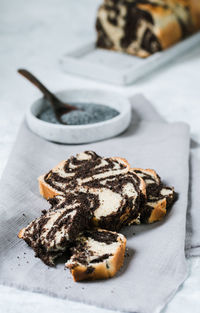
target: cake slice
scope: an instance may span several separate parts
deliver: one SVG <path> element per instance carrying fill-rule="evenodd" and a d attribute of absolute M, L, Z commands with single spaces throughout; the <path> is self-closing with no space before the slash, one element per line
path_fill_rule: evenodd
<path fill-rule="evenodd" d="M 44 263 L 50 266 L 54 266 L 54 260 L 63 254 L 63 253 L 82 231 L 88 229 L 92 216 L 92 210 L 95 200 L 93 195 L 89 195 L 82 193 L 70 193 L 65 197 L 57 196 L 50 200 L 51 206 L 50 210 L 44 210 L 42 215 L 34 220 L 25 228 L 19 232 L 18 237 L 24 239 L 29 246 L 35 251 L 35 256 L 40 258 Z"/>
<path fill-rule="evenodd" d="M 141 216 L 141 222 L 144 223 L 152 223 L 161 220 L 166 214 L 168 210 L 176 199 L 176 194 L 173 188 L 165 186 L 164 186 L 160 188 L 159 195 L 153 196 L 154 195 L 150 195 L 148 198 L 145 208 L 142 213 Z"/>
<path fill-rule="evenodd" d="M 136 173 L 132 172 L 128 172 L 123 174 L 107 176 L 101 176 L 101 178 L 90 180 L 81 185 L 76 187 L 75 190 L 76 194 L 81 193 L 88 195 L 88 202 L 90 198 L 93 199 L 92 209 L 91 209 L 93 217 L 92 218 L 92 222 L 93 226 L 99 227 L 104 229 L 116 231 L 120 230 L 126 223 L 129 218 L 138 212 L 141 202 L 141 198 L 146 196 L 146 187 L 143 179 L 139 177 Z"/>
<path fill-rule="evenodd" d="M 83 235 L 77 238 L 76 245 L 71 249 L 72 254 L 70 258 L 65 265 L 68 269 L 69 268 L 73 277 L 74 281 L 105 279 L 114 276 L 123 264 L 126 244 L 126 239 L 123 235 L 118 233 L 100 229 L 96 229 L 87 232 Z"/>
<path fill-rule="evenodd" d="M 142 200 L 146 195 L 146 189 L 144 181 L 137 174 L 133 172 L 128 172 L 115 176 L 107 177 L 104 179 L 91 181 L 83 185 L 85 191 L 86 185 L 89 193 L 98 196 L 99 202 L 99 206 L 95 208 L 94 212 L 93 223 L 94 225 L 104 229 L 119 231 L 122 227 L 126 225 L 127 221 L 131 216 L 136 216 Z"/>
<path fill-rule="evenodd" d="M 138 219 L 140 223 L 152 223 L 161 220 L 166 214 L 168 209 L 173 203 L 176 197 L 176 193 L 174 192 L 174 188 L 168 187 L 163 185 L 159 176 L 154 170 L 150 169 L 133 168 L 132 170 L 139 176 L 143 179 L 146 185 L 146 194 L 147 196 L 146 203 L 144 202 L 140 207 Z M 132 218 L 132 221 L 129 221 L 129 225 L 136 223 Z"/>
<path fill-rule="evenodd" d="M 125 159 L 119 158 L 103 158 L 99 156 L 93 151 L 86 151 L 76 155 L 76 157 L 72 157 L 67 160 L 60 163 L 47 174 L 39 177 L 39 186 L 40 192 L 46 199 L 54 197 L 55 195 L 64 194 L 68 191 L 72 190 L 78 186 L 89 181 L 100 179 L 103 175 L 104 179 L 107 176 L 117 175 L 128 172 L 130 167 L 128 163 Z"/>

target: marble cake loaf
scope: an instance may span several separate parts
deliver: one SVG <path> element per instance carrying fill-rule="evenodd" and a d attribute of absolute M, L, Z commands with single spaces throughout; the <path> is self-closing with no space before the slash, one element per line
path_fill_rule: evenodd
<path fill-rule="evenodd" d="M 176 194 L 174 188 L 163 185 L 159 176 L 154 170 L 150 169 L 133 168 L 132 170 L 143 179 L 146 185 L 146 201 L 144 201 L 139 210 L 138 218 L 137 220 L 133 219 L 129 219 L 129 224 L 142 223 L 152 223 L 160 220 L 166 215 L 167 211 L 171 206 L 176 199 Z"/>
<path fill-rule="evenodd" d="M 141 57 L 146 57 L 154 53 L 165 49 L 171 46 L 187 36 L 195 32 L 200 29 L 200 1 L 196 0 L 104 0 L 98 11 L 96 23 L 97 37 L 96 47 L 109 49 L 124 52 Z"/>
<path fill-rule="evenodd" d="M 146 188 L 143 179 L 134 172 L 129 172 L 129 167 L 128 162 L 123 159 L 117 158 L 103 158 L 90 151 L 86 151 L 61 163 L 46 175 L 39 178 L 40 190 L 43 197 L 52 196 L 59 193 L 63 195 L 74 190 L 78 193 L 81 192 L 89 195 L 95 199 L 95 204 L 93 210 L 93 216 L 92 221 L 93 225 L 105 229 L 118 231 L 122 227 L 127 224 L 127 220 L 133 215 L 133 212 L 137 212 L 143 199 L 146 195 Z"/>
<path fill-rule="evenodd" d="M 71 273 L 73 277 L 74 281 L 88 280 L 103 279 L 113 277 L 123 264 L 126 244 L 126 238 L 121 234 L 114 232 L 104 230 L 100 229 L 96 229 L 86 232 L 85 234 L 77 238 L 75 246 L 71 249 L 72 253 L 71 258 L 67 262 L 65 266 L 70 269 Z"/>
<path fill-rule="evenodd" d="M 49 200 L 51 204 L 51 208 L 48 210 L 44 210 L 42 215 L 34 220 L 25 228 L 19 232 L 18 237 L 25 240 L 28 245 L 35 251 L 35 256 L 40 258 L 44 263 L 50 266 L 54 266 L 54 260 L 63 254 L 63 253 L 82 231 L 84 231 L 90 227 L 90 221 L 91 221 L 94 204 L 94 196 L 81 193 L 71 193 L 66 196 L 68 197 L 57 196 Z"/>

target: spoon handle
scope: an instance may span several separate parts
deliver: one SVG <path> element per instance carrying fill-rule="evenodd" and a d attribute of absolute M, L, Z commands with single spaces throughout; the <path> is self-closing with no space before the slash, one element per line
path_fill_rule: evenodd
<path fill-rule="evenodd" d="M 44 95 L 49 101 L 52 101 L 52 99 L 57 99 L 54 94 L 51 93 L 37 78 L 32 74 L 28 71 L 24 69 L 18 69 L 18 73 L 19 73 L 26 78 L 38 88 Z"/>
<path fill-rule="evenodd" d="M 71 111 L 75 110 L 79 110 L 78 108 L 72 105 L 65 103 L 64 103 L 61 101 L 43 85 L 35 76 L 28 71 L 24 69 L 18 69 L 18 73 L 20 74 L 26 78 L 38 88 L 43 94 L 46 98 L 50 104 L 55 114 L 57 120 L 62 124 L 67 124 L 63 122 L 62 121 L 61 116 L 64 114 L 68 113 Z"/>

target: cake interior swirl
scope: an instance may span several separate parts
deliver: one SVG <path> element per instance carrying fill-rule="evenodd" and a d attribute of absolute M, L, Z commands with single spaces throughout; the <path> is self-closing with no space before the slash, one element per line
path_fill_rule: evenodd
<path fill-rule="evenodd" d="M 168 187 L 163 184 L 158 174 L 154 170 L 150 169 L 141 169 L 135 168 L 134 171 L 138 175 L 143 179 L 146 185 L 146 193 L 147 195 L 146 202 L 144 202 L 142 207 L 140 211 L 140 219 L 141 223 L 152 223 L 161 219 L 166 215 L 167 211 L 173 203 L 177 196 L 178 195 L 174 192 L 174 188 Z M 134 222 L 130 222 L 131 225 Z"/>
<path fill-rule="evenodd" d="M 123 159 L 119 158 L 103 158 L 99 156 L 93 151 L 87 151 L 77 154 L 77 157 L 72 157 L 67 160 L 60 163 L 53 169 L 50 172 L 40 178 L 42 179 L 54 189 L 61 193 L 65 193 L 69 189 L 75 188 L 79 185 L 86 185 L 93 180 L 98 181 L 105 178 L 109 176 L 113 176 L 124 173 L 128 173 L 128 166 L 127 162 Z"/>
<path fill-rule="evenodd" d="M 50 209 L 42 211 L 42 214 L 19 232 L 18 237 L 24 239 L 29 246 L 34 250 L 35 256 L 40 258 L 47 265 L 54 266 L 57 258 L 70 251 L 72 257 L 66 263 L 66 267 L 69 268 L 75 281 L 113 277 L 123 264 L 126 241 L 124 236 L 117 232 L 125 226 L 133 224 L 150 223 L 158 221 L 166 215 L 168 209 L 173 203 L 175 199 L 175 193 L 173 188 L 165 186 L 156 172 L 150 169 L 131 168 L 126 160 L 118 157 L 104 158 L 91 151 L 85 151 L 60 163 L 46 174 L 39 177 L 39 185 L 40 193 L 50 202 Z"/>
<path fill-rule="evenodd" d="M 35 252 L 35 256 L 39 257 L 44 263 L 50 266 L 54 265 L 54 260 L 61 256 L 64 252 L 82 231 L 88 228 L 92 217 L 92 211 L 95 206 L 95 198 L 89 195 L 82 193 L 71 193 L 66 196 L 68 197 L 57 196 L 49 200 L 51 204 L 50 210 L 43 210 L 42 215 L 31 222 L 27 227 L 20 231 L 19 237 L 24 239 L 28 245 L 32 247 Z"/>
<path fill-rule="evenodd" d="M 199 30 L 200 28 L 200 2 L 195 0 L 109 0 L 104 0 L 98 10 L 96 22 L 97 38 L 96 43 L 97 47 L 124 52 L 141 57 L 146 57 L 156 52 L 162 51 L 183 39 L 187 36 Z"/>
<path fill-rule="evenodd" d="M 70 269 L 75 281 L 85 280 L 95 278 L 95 279 L 108 278 L 114 276 L 117 271 L 121 266 L 123 261 L 120 255 L 124 255 L 125 250 L 126 240 L 124 236 L 115 232 L 99 229 L 93 229 L 95 230 L 86 232 L 81 236 L 77 238 L 75 246 L 71 249 L 72 255 L 68 261 L 65 266 Z"/>

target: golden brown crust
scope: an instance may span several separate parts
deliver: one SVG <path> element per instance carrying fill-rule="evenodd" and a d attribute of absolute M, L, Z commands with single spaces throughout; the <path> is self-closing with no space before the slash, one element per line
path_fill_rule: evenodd
<path fill-rule="evenodd" d="M 23 237 L 23 233 L 24 229 L 21 229 L 18 234 L 18 238 L 22 239 Z"/>
<path fill-rule="evenodd" d="M 190 1 L 189 5 L 192 19 L 194 27 L 194 31 L 196 31 L 200 29 L 200 1 L 198 0 L 190 0 Z"/>
<path fill-rule="evenodd" d="M 38 179 L 39 185 L 39 189 L 40 193 L 45 199 L 49 199 L 52 198 L 57 195 L 60 195 L 61 193 L 52 187 L 44 181 L 44 176 L 46 175 L 40 175 Z M 127 160 L 123 158 L 117 157 L 113 157 L 112 159 L 121 161 L 126 165 L 129 170 L 130 166 Z M 62 167 L 65 161 L 61 161 L 57 166 L 52 169 L 55 170 L 59 168 L 60 167 Z"/>
<path fill-rule="evenodd" d="M 160 220 L 166 215 L 167 209 L 166 211 L 167 203 L 166 198 L 163 198 L 156 202 L 154 206 L 152 206 L 152 211 L 150 216 L 148 220 L 148 223 L 152 223 Z M 158 183 L 159 184 L 160 179 L 155 170 L 151 169 L 133 168 L 130 170 L 137 171 L 135 170 L 143 171 L 147 172 L 153 176 L 155 176 L 154 177 Z"/>
<path fill-rule="evenodd" d="M 166 209 L 167 203 L 166 198 L 162 198 L 164 199 L 161 199 L 153 209 L 150 216 L 148 220 L 148 223 L 152 223 L 160 220 L 165 216 L 167 211 Z"/>
<path fill-rule="evenodd" d="M 115 275 L 118 270 L 122 267 L 124 260 L 125 251 L 126 245 L 126 239 L 124 236 L 123 242 L 119 249 L 117 251 L 112 260 L 113 268 L 112 272 L 112 276 L 111 277 Z"/>
<path fill-rule="evenodd" d="M 125 236 L 122 243 L 110 261 L 109 259 L 109 268 L 107 268 L 106 263 L 106 262 L 99 263 L 93 266 L 94 267 L 94 271 L 93 272 L 88 274 L 87 271 L 87 267 L 82 265 L 79 265 L 75 267 L 74 268 L 69 265 L 66 265 L 67 268 L 69 268 L 75 282 L 81 281 L 84 280 L 92 280 L 105 279 L 113 277 L 121 267 L 123 264 L 126 245 L 126 241 Z"/>
<path fill-rule="evenodd" d="M 61 194 L 53 188 L 44 181 L 44 175 L 43 175 L 38 178 L 39 186 L 39 191 L 42 196 L 46 199 L 48 200 L 49 199 L 55 197 L 55 196 Z"/>
<path fill-rule="evenodd" d="M 46 183 L 44 179 L 45 175 L 42 175 L 38 177 L 39 189 L 40 194 L 47 200 L 56 196 L 56 195 L 60 195 L 61 193 L 52 187 L 48 184 Z M 66 162 L 63 160 L 52 169 L 55 170 L 61 167 L 63 167 L 63 164 Z"/>
<path fill-rule="evenodd" d="M 176 16 L 173 11 L 173 6 L 174 8 L 177 1 L 178 0 L 173 2 L 172 0 L 171 6 L 169 2 L 169 7 L 157 6 L 155 6 L 149 3 L 150 4 L 139 4 L 137 7 L 150 13 L 151 14 L 154 21 L 154 25 L 153 29 L 159 40 L 163 49 L 170 46 L 174 43 L 181 39 L 182 35 L 181 25 L 180 24 Z M 183 3 L 180 4 L 184 7 Z"/>
<path fill-rule="evenodd" d="M 166 1 L 169 6 L 169 9 L 159 6 L 154 6 L 150 4 L 139 4 L 137 8 L 143 9 L 151 13 L 154 20 L 154 31 L 161 44 L 162 48 L 165 49 L 171 46 L 181 40 L 183 36 L 182 30 L 177 15 L 176 10 L 178 10 L 178 5 L 180 5 L 186 12 L 188 7 L 192 23 L 192 25 L 188 22 L 188 28 L 187 32 L 192 33 L 200 29 L 200 0 L 173 0 L 171 1 Z M 164 21 L 165 17 L 167 22 L 162 24 L 162 20 Z"/>
<path fill-rule="evenodd" d="M 159 40 L 163 50 L 168 48 L 178 42 L 182 39 L 182 31 L 179 23 L 177 22 L 179 21 L 174 20 L 167 24 L 165 27 L 156 29 L 155 32 L 156 35 Z"/>

